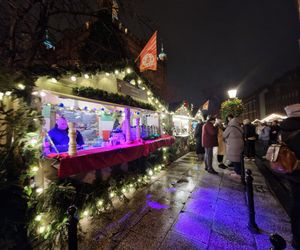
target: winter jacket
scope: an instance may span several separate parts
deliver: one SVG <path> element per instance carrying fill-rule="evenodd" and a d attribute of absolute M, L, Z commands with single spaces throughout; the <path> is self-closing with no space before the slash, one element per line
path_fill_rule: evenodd
<path fill-rule="evenodd" d="M 261 131 L 259 135 L 259 139 L 263 141 L 269 141 L 270 137 L 270 129 L 271 131 L 270 127 L 266 126 L 264 126 Z"/>
<path fill-rule="evenodd" d="M 281 123 L 280 127 L 281 133 L 281 137 L 282 141 L 286 143 L 295 153 L 298 159 L 300 159 L 300 132 L 293 136 L 289 137 L 292 133 L 296 133 L 297 130 L 300 130 L 300 117 L 291 117 L 286 119 Z"/>
<path fill-rule="evenodd" d="M 256 140 L 256 135 L 257 137 L 256 130 L 256 129 L 254 125 L 250 124 L 246 124 L 246 126 L 245 124 L 243 128 L 244 130 L 244 136 L 245 140 Z"/>
<path fill-rule="evenodd" d="M 202 145 L 202 129 L 203 125 L 202 123 L 198 123 L 195 129 L 195 134 L 194 134 L 196 142 L 196 154 L 204 154 L 204 149 Z"/>
<path fill-rule="evenodd" d="M 229 123 L 223 134 L 223 138 L 225 139 L 226 145 L 226 157 L 229 161 L 234 162 L 240 162 L 241 160 L 241 154 L 243 151 L 244 145 L 243 134 L 243 130 L 240 126 L 238 122 L 237 118 L 233 118 Z"/>
<path fill-rule="evenodd" d="M 213 125 L 211 122 L 207 122 L 203 125 L 202 130 L 202 146 L 206 148 L 211 148 L 217 146 L 218 146 L 217 135 L 217 130 Z"/>

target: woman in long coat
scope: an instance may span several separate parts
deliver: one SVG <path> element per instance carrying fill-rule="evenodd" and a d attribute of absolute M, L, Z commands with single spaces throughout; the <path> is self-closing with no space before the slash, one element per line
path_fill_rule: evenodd
<path fill-rule="evenodd" d="M 237 118 L 233 118 L 229 121 L 228 125 L 223 134 L 223 138 L 225 139 L 226 147 L 226 156 L 228 160 L 232 162 L 236 175 L 241 175 L 241 158 L 244 146 L 243 134 L 243 130 L 240 125 Z"/>
<path fill-rule="evenodd" d="M 223 137 L 223 132 L 224 128 L 222 124 L 222 120 L 220 119 L 216 119 L 216 123 L 215 124 L 218 130 L 218 136 L 217 134 L 218 139 L 218 143 L 217 158 L 219 165 L 220 168 L 225 169 L 228 167 L 223 163 L 223 161 L 225 153 L 225 143 Z"/>

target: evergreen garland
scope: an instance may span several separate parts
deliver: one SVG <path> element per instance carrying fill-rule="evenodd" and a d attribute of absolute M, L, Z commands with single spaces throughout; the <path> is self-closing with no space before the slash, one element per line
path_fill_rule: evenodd
<path fill-rule="evenodd" d="M 75 87 L 77 88 L 73 88 L 73 94 L 77 96 L 84 97 L 91 99 L 92 99 L 109 102 L 117 104 L 125 105 L 135 107 L 156 111 L 155 107 L 149 104 L 141 102 L 135 100 L 130 96 L 125 96 L 115 93 L 109 93 L 106 91 L 89 87 Z"/>

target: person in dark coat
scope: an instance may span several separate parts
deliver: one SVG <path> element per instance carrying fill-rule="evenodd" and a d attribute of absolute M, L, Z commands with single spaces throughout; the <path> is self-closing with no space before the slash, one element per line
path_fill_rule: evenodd
<path fill-rule="evenodd" d="M 245 148 L 245 153 L 244 151 L 245 159 L 246 160 L 250 160 L 254 161 L 255 159 L 255 142 L 257 137 L 255 125 L 251 124 L 249 119 L 245 119 L 243 122 L 244 126 L 243 128 L 244 132 Z"/>
<path fill-rule="evenodd" d="M 293 150 L 297 158 L 300 160 L 300 103 L 298 104 L 290 105 L 285 108 L 288 118 L 283 121 L 280 126 L 280 132 L 281 140 L 292 150 Z M 293 244 L 292 242 L 294 248 L 300 250 L 300 170 L 297 170 L 290 174 L 286 174 L 286 177 L 289 181 L 291 188 L 292 201 L 291 214 L 291 223 L 293 238 Z"/>
<path fill-rule="evenodd" d="M 207 122 L 203 125 L 202 132 L 202 144 L 205 150 L 205 154 L 204 158 L 205 164 L 205 170 L 213 174 L 218 174 L 213 168 L 212 164 L 213 154 L 213 147 L 218 146 L 217 134 L 217 130 L 214 126 L 213 124 L 215 120 L 214 118 L 209 118 Z"/>
<path fill-rule="evenodd" d="M 280 126 L 278 125 L 278 121 L 274 120 L 276 121 L 273 121 L 271 126 L 270 129 L 270 144 L 276 144 L 278 140 L 278 136 L 280 131 Z"/>
<path fill-rule="evenodd" d="M 204 149 L 202 145 L 202 131 L 203 123 L 201 119 L 200 121 L 197 125 L 195 129 L 195 133 L 194 134 L 196 142 L 196 153 L 200 161 L 203 161 L 204 157 L 205 150 Z"/>

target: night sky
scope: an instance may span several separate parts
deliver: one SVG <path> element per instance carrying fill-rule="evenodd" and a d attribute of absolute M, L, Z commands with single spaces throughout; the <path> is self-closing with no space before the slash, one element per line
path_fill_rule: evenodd
<path fill-rule="evenodd" d="M 215 0 L 150 0 L 139 0 L 136 8 L 139 14 L 147 17 L 152 20 L 152 26 L 159 31 L 159 44 L 162 40 L 168 57 L 168 79 L 169 85 L 176 89 L 178 99 L 185 99 L 197 105 L 208 99 L 218 102 L 224 98 L 227 90 L 232 87 L 238 87 L 238 96 L 243 97 L 248 95 L 261 86 L 270 83 L 285 72 L 296 67 L 299 63 L 297 38 L 300 30 L 298 22 L 297 12 L 294 0 L 229 0 L 225 1 Z M 151 35 L 152 31 L 136 23 L 131 25 L 131 29 L 142 37 L 147 38 Z"/>

